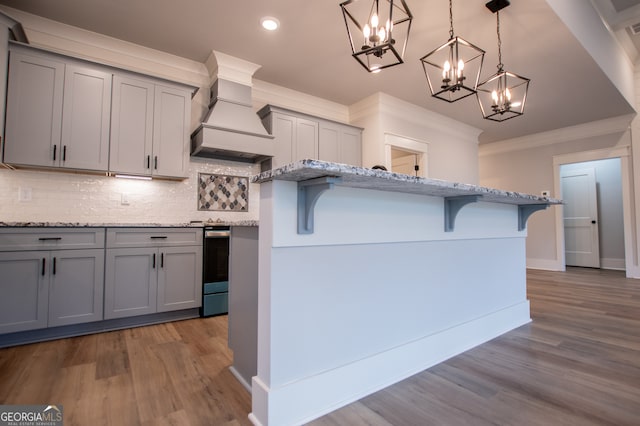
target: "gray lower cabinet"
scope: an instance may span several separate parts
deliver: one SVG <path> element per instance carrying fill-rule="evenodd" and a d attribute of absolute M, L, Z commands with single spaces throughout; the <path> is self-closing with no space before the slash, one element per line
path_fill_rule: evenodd
<path fill-rule="evenodd" d="M 201 306 L 202 290 L 202 228 L 169 228 L 165 229 L 129 228 L 107 229 L 107 243 L 105 273 L 105 319 L 119 318 L 153 313 L 195 308 Z"/>
<path fill-rule="evenodd" d="M 103 320 L 104 248 L 104 230 L 70 230 L 48 228 L 44 230 L 34 229 L 0 229 L 0 334 Z"/>

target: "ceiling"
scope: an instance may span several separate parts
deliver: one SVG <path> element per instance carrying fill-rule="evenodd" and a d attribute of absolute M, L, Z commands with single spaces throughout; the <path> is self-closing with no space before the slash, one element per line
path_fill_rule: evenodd
<path fill-rule="evenodd" d="M 405 0 L 414 16 L 404 64 L 386 69 L 377 74 L 369 74 L 352 57 L 338 0 L 180 0 L 0 0 L 2 4 L 71 25 L 201 62 L 215 50 L 261 65 L 254 78 L 347 105 L 380 91 L 481 129 L 480 142 L 487 143 L 635 112 L 544 0 L 511 0 L 511 5 L 500 12 L 503 62 L 506 70 L 532 79 L 524 115 L 501 123 L 492 122 L 482 119 L 476 100 L 472 97 L 450 104 L 430 97 L 419 58 L 447 41 L 449 37 L 449 14 L 447 0 Z M 497 61 L 496 17 L 485 6 L 486 0 L 457 0 L 452 4 L 455 34 L 487 50 L 481 79 L 495 73 Z M 609 7 L 608 19 L 639 17 L 640 0 L 606 0 Z M 277 17 L 282 25 L 278 32 L 268 33 L 259 26 L 260 18 L 267 15 Z"/>

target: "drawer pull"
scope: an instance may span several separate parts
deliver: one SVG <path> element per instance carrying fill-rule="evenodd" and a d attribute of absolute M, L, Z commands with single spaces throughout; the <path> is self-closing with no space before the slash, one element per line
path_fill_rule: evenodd
<path fill-rule="evenodd" d="M 155 269 L 156 265 L 156 255 L 154 252 L 152 262 L 152 268 Z"/>
<path fill-rule="evenodd" d="M 164 268 L 164 255 L 165 254 L 161 253 L 161 257 L 160 266 L 162 268 Z"/>
<path fill-rule="evenodd" d="M 46 258 L 43 258 L 42 261 L 42 268 L 41 275 L 44 276 L 46 272 Z"/>
<path fill-rule="evenodd" d="M 152 236 L 149 238 L 154 239 L 166 239 L 169 237 L 165 236 Z"/>
<path fill-rule="evenodd" d="M 53 260 L 53 275 L 57 274 L 56 273 L 56 257 L 54 257 Z"/>
<path fill-rule="evenodd" d="M 41 237 L 40 236 L 39 241 L 57 241 L 62 240 L 62 237 Z"/>

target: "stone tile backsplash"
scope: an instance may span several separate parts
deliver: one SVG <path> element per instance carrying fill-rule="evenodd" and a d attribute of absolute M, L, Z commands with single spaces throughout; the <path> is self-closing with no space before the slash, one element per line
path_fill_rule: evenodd
<path fill-rule="evenodd" d="M 220 220 L 232 222 L 258 220 L 259 210 L 259 184 L 249 184 L 249 193 L 248 211 L 198 211 L 198 173 L 251 177 L 259 172 L 259 165 L 255 165 L 226 161 L 191 159 L 189 163 L 189 178 L 183 181 L 171 181 L 161 180 L 143 181 L 76 173 L 23 170 L 9 170 L 0 168 L 0 222 L 80 222 L 113 223 L 184 223 L 193 220 Z"/>

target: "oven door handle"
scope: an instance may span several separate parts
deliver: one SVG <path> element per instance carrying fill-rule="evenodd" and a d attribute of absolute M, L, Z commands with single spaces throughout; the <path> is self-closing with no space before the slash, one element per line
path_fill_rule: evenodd
<path fill-rule="evenodd" d="M 207 238 L 228 238 L 230 235 L 230 231 L 226 230 L 206 230 L 205 233 L 204 237 Z"/>

